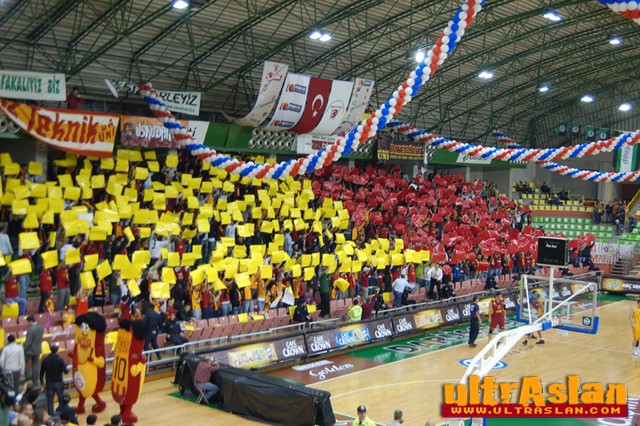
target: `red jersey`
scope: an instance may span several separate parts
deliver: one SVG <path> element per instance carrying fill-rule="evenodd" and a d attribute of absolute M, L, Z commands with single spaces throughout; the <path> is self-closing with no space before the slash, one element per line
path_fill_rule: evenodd
<path fill-rule="evenodd" d="M 76 316 L 82 315 L 88 313 L 89 308 L 88 307 L 88 299 L 86 298 L 79 298 L 81 299 L 77 299 L 76 312 Z"/>
<path fill-rule="evenodd" d="M 49 292 L 53 291 L 53 283 L 51 275 L 49 271 L 50 270 L 45 270 L 39 275 L 40 291 L 43 292 Z"/>
<path fill-rule="evenodd" d="M 209 308 L 212 306 L 211 301 L 211 295 L 209 290 L 204 290 L 200 292 L 201 304 L 201 308 Z"/>
<path fill-rule="evenodd" d="M 69 282 L 68 271 L 66 267 L 63 268 L 57 269 L 56 270 L 56 280 L 58 289 L 70 288 L 69 287 Z"/>
<path fill-rule="evenodd" d="M 120 319 L 131 319 L 131 307 L 129 303 L 127 302 L 121 302 L 120 308 L 121 316 L 120 314 Z"/>
<path fill-rule="evenodd" d="M 18 280 L 16 276 L 12 275 L 5 281 L 5 298 L 8 299 L 12 299 L 19 296 L 19 289 Z"/>
<path fill-rule="evenodd" d="M 409 265 L 407 272 L 407 278 L 410 283 L 416 283 L 417 281 L 415 269 L 415 267 L 412 263 L 411 265 Z"/>
<path fill-rule="evenodd" d="M 505 307 L 504 300 L 500 300 L 494 299 L 491 303 L 491 315 L 500 315 L 504 316 L 505 314 Z"/>

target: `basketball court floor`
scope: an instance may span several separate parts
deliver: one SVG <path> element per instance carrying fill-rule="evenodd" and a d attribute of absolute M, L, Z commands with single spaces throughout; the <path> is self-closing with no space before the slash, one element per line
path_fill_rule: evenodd
<path fill-rule="evenodd" d="M 392 419 L 394 409 L 403 409 L 405 425 L 423 426 L 429 419 L 439 424 L 447 422 L 440 417 L 440 405 L 442 401 L 442 384 L 447 383 L 458 383 L 465 371 L 465 360 L 469 361 L 487 341 L 487 320 L 483 324 L 477 348 L 471 349 L 466 344 L 466 326 L 461 326 L 453 329 L 430 331 L 418 336 L 321 360 L 314 360 L 306 365 L 292 366 L 266 373 L 331 392 L 332 405 L 337 417 L 342 419 L 353 418 L 359 405 L 366 405 L 369 417 L 377 423 L 383 424 Z M 565 381 L 568 374 L 580 375 L 582 382 L 622 383 L 627 385 L 630 398 L 629 419 L 591 419 L 587 420 L 557 419 L 510 419 L 490 420 L 488 425 L 561 425 L 574 426 L 591 424 L 614 425 L 640 425 L 640 415 L 635 417 L 637 399 L 632 396 L 640 396 L 640 358 L 631 354 L 631 333 L 629 315 L 636 301 L 609 296 L 598 311 L 601 321 L 599 334 L 593 335 L 548 330 L 543 334 L 547 344 L 537 345 L 531 340 L 528 346 L 516 346 L 491 373 L 499 381 L 519 381 L 524 375 L 538 375 L 544 383 Z M 146 383 L 139 401 L 134 408 L 141 426 L 167 424 L 236 426 L 259 424 L 213 408 L 198 405 L 175 396 L 176 388 L 171 382 L 172 378 L 166 377 Z M 108 403 L 107 412 L 99 416 L 99 424 L 103 424 L 117 410 L 109 394 L 105 392 Z M 507 326 L 514 326 L 513 320 Z"/>

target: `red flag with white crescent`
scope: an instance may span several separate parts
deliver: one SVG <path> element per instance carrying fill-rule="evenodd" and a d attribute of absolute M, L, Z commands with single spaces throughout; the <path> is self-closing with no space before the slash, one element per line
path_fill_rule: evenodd
<path fill-rule="evenodd" d="M 312 130 L 317 127 L 324 114 L 332 84 L 332 80 L 318 78 L 312 77 L 310 81 L 308 94 L 304 112 L 301 118 L 295 126 L 291 130 L 296 133 L 301 134 L 309 133 Z"/>

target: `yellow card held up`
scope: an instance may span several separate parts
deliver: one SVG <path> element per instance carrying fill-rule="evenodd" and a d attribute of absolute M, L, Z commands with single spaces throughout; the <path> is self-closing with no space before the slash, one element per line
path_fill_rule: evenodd
<path fill-rule="evenodd" d="M 91 255 L 86 255 L 84 258 L 84 266 L 83 270 L 86 272 L 87 271 L 92 271 L 97 268 L 98 260 L 98 254 L 89 254 Z"/>
<path fill-rule="evenodd" d="M 37 232 L 24 232 L 19 234 L 19 245 L 23 250 L 36 249 L 40 247 L 40 243 Z"/>
<path fill-rule="evenodd" d="M 112 270 L 110 265 L 108 261 L 102 261 L 97 267 L 97 269 L 98 279 L 101 280 L 108 276 L 112 274 Z"/>
<path fill-rule="evenodd" d="M 136 280 L 135 279 L 131 279 L 127 281 L 127 286 L 132 297 L 134 297 L 138 296 L 141 292 Z"/>
<path fill-rule="evenodd" d="M 262 265 L 261 268 L 260 275 L 261 279 L 271 279 L 273 276 L 273 269 L 272 265 Z"/>
<path fill-rule="evenodd" d="M 87 290 L 91 290 L 92 289 L 96 286 L 94 277 L 92 272 L 82 272 L 80 275 L 80 279 L 82 287 Z"/>
<path fill-rule="evenodd" d="M 68 264 L 77 264 L 81 262 L 80 253 L 81 252 L 77 249 L 70 249 L 66 251 L 65 256 L 65 263 Z"/>
<path fill-rule="evenodd" d="M 15 275 L 30 274 L 32 271 L 32 265 L 29 259 L 22 258 L 14 261 L 9 264 L 12 274 Z"/>
<path fill-rule="evenodd" d="M 162 267 L 162 281 L 167 283 L 174 284 L 177 282 L 177 279 L 173 268 L 168 267 L 164 267 L 163 269 Z"/>
<path fill-rule="evenodd" d="M 58 254 L 57 250 L 52 250 L 47 252 L 41 253 L 41 256 L 43 260 L 45 269 L 53 268 L 58 266 Z"/>
<path fill-rule="evenodd" d="M 43 174 L 43 168 L 41 163 L 31 161 L 28 165 L 28 174 L 36 176 L 39 176 Z"/>
<path fill-rule="evenodd" d="M 155 283 L 151 283 L 151 297 L 154 299 L 168 299 L 172 296 L 169 290 L 169 283 L 161 282 L 157 282 Z"/>

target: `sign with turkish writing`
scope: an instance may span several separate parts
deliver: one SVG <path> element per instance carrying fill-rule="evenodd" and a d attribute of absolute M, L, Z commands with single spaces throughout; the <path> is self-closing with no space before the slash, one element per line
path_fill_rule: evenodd
<path fill-rule="evenodd" d="M 285 130 L 290 129 L 296 125 L 303 115 L 309 90 L 309 86 L 311 78 L 305 75 L 289 73 L 286 78 L 283 90 L 279 99 L 276 110 L 268 125 L 264 128 L 267 130 Z"/>
<path fill-rule="evenodd" d="M 34 105 L 21 104 L 5 100 L 0 100 L 0 109 L 4 114 L 24 131 L 34 138 L 63 151 L 79 155 L 101 157 L 112 157 L 114 143 L 118 127 L 119 116 L 116 115 L 83 111 L 46 108 Z"/>
<path fill-rule="evenodd" d="M 242 126 L 252 127 L 256 127 L 262 124 L 266 119 L 275 105 L 281 90 L 284 84 L 288 69 L 288 65 L 274 62 L 266 61 L 264 65 L 260 89 L 256 103 L 251 112 L 244 117 L 240 118 L 235 118 L 223 113 L 226 119 L 232 123 Z"/>
<path fill-rule="evenodd" d="M 347 106 L 349 102 L 349 98 L 354 85 L 354 82 L 346 81 L 334 80 L 332 84 L 331 89 L 324 114 L 318 125 L 309 133 L 316 135 L 330 135 L 334 133 L 342 122 L 345 116 Z"/>
<path fill-rule="evenodd" d="M 424 144 L 417 142 L 406 140 L 401 140 L 399 135 L 390 132 L 386 134 L 381 134 L 378 138 L 378 160 L 381 162 L 399 164 L 403 163 L 408 164 L 414 164 L 417 162 L 422 162 L 424 159 Z"/>
<path fill-rule="evenodd" d="M 338 141 L 339 137 L 337 136 L 319 136 L 307 134 L 303 135 L 296 135 L 296 152 L 299 154 L 312 154 L 334 144 Z"/>
<path fill-rule="evenodd" d="M 602 287 L 605 291 L 613 293 L 620 293 L 624 294 L 629 293 L 636 294 L 640 294 L 640 279 L 628 277 L 604 276 L 602 283 Z"/>
<path fill-rule="evenodd" d="M 181 113 L 194 116 L 198 116 L 200 111 L 200 107 L 202 96 L 201 92 L 179 92 L 155 89 L 158 99 L 162 100 L 170 111 L 174 113 Z M 140 90 L 138 85 L 129 82 L 109 79 L 104 79 L 105 83 L 114 97 L 119 97 L 119 92 L 123 92 L 127 95 L 138 94 Z"/>
<path fill-rule="evenodd" d="M 122 116 L 120 124 L 120 142 L 122 146 L 129 147 L 156 148 L 181 148 L 179 142 L 175 140 L 160 120 L 152 117 L 144 117 Z M 179 123 L 187 129 L 187 133 L 191 134 L 196 140 L 202 143 L 208 130 L 209 122 L 201 121 L 196 121 L 178 120 Z"/>
<path fill-rule="evenodd" d="M 0 70 L 0 98 L 24 99 L 44 101 L 66 101 L 66 80 L 64 74 L 39 73 L 35 72 Z"/>
<path fill-rule="evenodd" d="M 355 81 L 346 114 L 341 124 L 335 132 L 336 134 L 340 134 L 348 132 L 355 128 L 358 124 L 368 105 L 371 96 L 373 92 L 374 82 L 373 80 L 359 78 Z"/>

